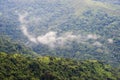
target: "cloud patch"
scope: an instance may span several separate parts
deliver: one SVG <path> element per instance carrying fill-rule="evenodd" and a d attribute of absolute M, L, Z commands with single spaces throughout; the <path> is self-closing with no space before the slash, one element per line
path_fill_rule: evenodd
<path fill-rule="evenodd" d="M 94 39 L 95 40 L 99 38 L 99 36 L 95 34 L 88 34 L 87 37 L 89 39 Z"/>
<path fill-rule="evenodd" d="M 93 43 L 93 45 L 98 47 L 102 47 L 102 43 L 101 43 L 97 41 Z"/>
<path fill-rule="evenodd" d="M 109 41 L 107 42 L 112 44 L 113 43 L 113 39 L 111 38 L 110 38 L 107 40 Z"/>
<path fill-rule="evenodd" d="M 17 15 L 19 16 L 19 20 L 21 24 L 20 29 L 21 27 L 21 30 L 26 37 L 32 42 L 37 44 L 41 44 L 39 43 L 46 45 L 51 46 L 49 47 L 54 47 L 58 45 L 63 46 L 66 42 L 75 40 L 76 38 L 77 40 L 77 36 L 72 34 L 71 32 L 67 32 L 64 34 L 60 36 L 57 36 L 57 32 L 53 31 L 50 31 L 43 35 L 38 36 L 36 37 L 30 34 L 27 29 L 27 25 L 29 22 L 28 20 L 27 22 L 25 18 L 27 17 L 28 13 L 26 13 L 22 15 L 21 14 Z"/>
<path fill-rule="evenodd" d="M 58 36 L 58 32 L 49 30 L 48 32 L 42 35 L 36 36 L 34 36 L 31 34 L 30 33 L 28 30 L 28 26 L 30 22 L 31 24 L 31 20 L 26 20 L 26 18 L 29 14 L 27 12 L 23 14 L 21 15 L 22 14 L 18 14 L 20 23 L 21 23 L 20 28 L 23 33 L 29 40 L 30 41 L 36 44 L 43 44 L 53 48 L 58 47 L 64 47 L 64 46 L 72 44 L 73 41 L 75 41 L 79 44 L 80 43 L 84 43 L 82 44 L 87 43 L 89 43 L 88 39 L 89 40 L 91 39 L 97 41 L 95 42 L 91 45 L 101 47 L 102 45 L 101 43 L 96 40 L 100 38 L 100 36 L 96 34 L 85 34 L 87 35 L 78 34 L 76 35 L 72 33 L 74 32 L 68 32 L 62 33 L 59 35 Z M 110 39 L 107 41 L 112 42 L 112 40 Z"/>

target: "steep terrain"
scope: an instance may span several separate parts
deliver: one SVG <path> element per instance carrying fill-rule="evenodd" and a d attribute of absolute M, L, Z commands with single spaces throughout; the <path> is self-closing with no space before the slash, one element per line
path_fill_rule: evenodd
<path fill-rule="evenodd" d="M 0 38 L 0 52 L 4 52 L 10 54 L 16 53 L 23 54 L 27 54 L 32 55 L 30 56 L 37 54 L 29 48 L 24 45 L 23 43 L 17 42 L 14 40 L 13 40 L 10 38 L 6 36 L 1 35 Z"/>
<path fill-rule="evenodd" d="M 120 63 L 120 14 L 120 1 L 118 0 L 66 0 L 1 0 L 0 3 L 0 34 L 3 35 L 7 35 L 13 39 L 22 42 L 27 46 L 31 48 L 36 52 L 42 55 L 48 55 L 62 57 L 71 58 L 80 60 L 84 60 L 95 59 L 104 61 L 113 65 L 119 65 Z"/>

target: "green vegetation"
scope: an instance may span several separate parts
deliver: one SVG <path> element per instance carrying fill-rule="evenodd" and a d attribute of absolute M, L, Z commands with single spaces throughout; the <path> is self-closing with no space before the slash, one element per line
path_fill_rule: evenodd
<path fill-rule="evenodd" d="M 116 69 L 120 67 L 120 8 L 120 0 L 61 0 L 31 0 L 0 0 L 0 80 L 120 80 L 120 69 Z"/>
<path fill-rule="evenodd" d="M 55 0 L 51 2 L 48 0 L 45 1 L 41 0 L 29 1 L 5 0 L 1 0 L 0 3 L 0 34 L 9 36 L 12 39 L 17 41 L 22 42 L 29 47 L 34 51 L 41 55 L 57 56 L 58 57 L 70 58 L 80 60 L 86 60 L 95 59 L 104 61 L 114 66 L 119 66 L 120 64 L 120 11 L 120 0 L 69 0 L 59 1 Z M 29 38 L 32 36 L 36 38 L 39 36 L 43 36 L 49 32 L 52 31 L 57 32 L 56 36 L 54 37 L 59 37 L 67 35 L 66 33 L 72 33 L 77 36 L 77 40 L 70 42 L 68 38 L 64 46 L 60 47 L 59 48 L 59 44 L 63 44 L 58 42 L 57 40 L 58 44 L 53 50 L 49 46 L 48 48 L 49 44 L 45 45 L 41 43 L 37 44 L 29 40 L 27 36 L 23 33 L 26 32 L 28 31 L 29 35 L 30 35 Z M 8 53 L 31 53 L 30 50 L 26 49 L 23 45 L 19 44 L 19 45 L 15 42 L 11 44 L 7 39 L 5 43 L 3 39 L 0 42 L 0 51 Z M 23 24 L 21 24 L 20 18 L 19 14 L 21 17 L 25 17 L 26 18 L 21 21 L 24 23 L 24 27 L 26 26 L 27 30 L 22 31 L 22 28 Z M 91 33 L 93 37 L 100 37 L 98 38 L 97 38 L 85 40 Z M 27 13 L 26 17 L 25 13 Z M 11 45 L 15 45 L 14 47 Z M 65 36 L 63 39 L 66 38 Z M 50 38 L 52 38 L 51 35 Z"/>
<path fill-rule="evenodd" d="M 58 56 L 62 57 L 73 58 L 78 60 L 95 59 L 104 61 L 114 66 L 116 66 L 120 65 L 120 36 L 119 38 L 120 30 L 120 16 L 115 16 L 108 14 L 104 11 L 100 10 L 96 10 L 90 9 L 85 11 L 78 17 L 74 17 L 69 19 L 65 22 L 57 27 L 54 28 L 55 31 L 59 30 L 58 29 L 62 32 L 59 33 L 63 34 L 67 32 L 73 32 L 73 34 L 80 35 L 81 35 L 81 38 L 78 37 L 80 43 L 79 43 L 76 41 L 71 42 L 71 44 L 70 45 L 68 40 L 68 44 L 64 46 L 61 48 L 58 47 L 53 50 L 47 46 L 41 44 L 33 47 L 32 48 L 35 52 L 39 53 L 42 55 Z M 89 39 L 89 40 L 82 41 L 81 39 L 83 36 L 83 40 L 84 40 L 85 36 L 89 35 L 90 34 L 96 34 L 97 38 L 98 37 L 95 41 L 95 39 Z M 98 45 L 94 46 L 93 44 L 96 42 L 98 42 Z M 109 40 L 110 38 L 111 42 L 107 40 Z M 100 47 L 99 45 L 100 42 Z M 35 33 L 34 31 L 33 33 Z M 68 46 L 70 47 L 67 47 Z"/>
<path fill-rule="evenodd" d="M 44 57 L 39 57 L 33 58 L 24 56 L 20 54 L 8 54 L 1 52 L 0 55 L 0 80 L 119 80 L 120 78 L 117 72 L 116 72 L 108 65 L 104 65 L 104 64 L 100 62 L 95 60 L 85 61 L 76 61 L 68 59 L 59 58 L 46 56 Z"/>
<path fill-rule="evenodd" d="M 1 35 L 0 38 L 0 52 L 10 53 L 8 54 L 13 53 L 26 54 L 33 55 L 36 53 L 32 51 L 32 50 L 21 43 L 15 42 L 17 41 L 12 40 L 8 37 Z"/>

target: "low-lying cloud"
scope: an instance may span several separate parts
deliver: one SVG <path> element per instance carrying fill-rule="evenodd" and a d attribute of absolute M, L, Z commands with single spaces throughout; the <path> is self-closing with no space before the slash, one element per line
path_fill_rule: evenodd
<path fill-rule="evenodd" d="M 98 47 L 102 47 L 103 44 L 97 41 L 93 43 L 93 45 Z"/>
<path fill-rule="evenodd" d="M 38 36 L 36 37 L 32 35 L 28 32 L 27 25 L 28 21 L 25 20 L 26 16 L 27 18 L 28 13 L 23 14 L 25 15 L 19 15 L 19 20 L 21 24 L 21 27 L 20 25 L 21 30 L 26 37 L 32 42 L 37 43 L 35 44 L 39 44 L 39 43 L 47 45 L 51 47 L 54 47 L 59 44 L 61 46 L 62 46 L 68 41 L 72 41 L 78 38 L 77 37 L 77 36 L 72 34 L 71 32 L 67 32 L 63 35 L 59 36 L 57 36 L 57 32 L 53 31 L 50 31 L 43 35 Z"/>
<path fill-rule="evenodd" d="M 59 36 L 57 36 L 57 32 L 51 31 L 45 34 L 46 35 L 39 36 L 36 38 L 38 42 L 49 46 L 52 47 L 56 47 L 57 46 L 58 48 L 58 44 L 60 46 L 64 46 L 65 44 L 66 43 L 72 41 L 74 41 L 77 37 L 77 36 L 70 34 L 67 33 L 63 35 Z M 66 34 L 67 34 L 67 35 L 66 36 Z"/>
<path fill-rule="evenodd" d="M 107 42 L 112 44 L 113 43 L 113 39 L 111 38 L 110 38 L 107 40 L 109 41 Z"/>
<path fill-rule="evenodd" d="M 102 47 L 103 45 L 102 43 L 98 41 L 101 37 L 100 35 L 88 33 L 88 34 L 81 35 L 83 34 L 77 34 L 77 35 L 72 32 L 67 32 L 59 34 L 57 31 L 54 31 L 50 30 L 46 33 L 41 35 L 35 36 L 32 35 L 34 34 L 31 34 L 28 30 L 29 21 L 31 22 L 31 20 L 27 20 L 26 19 L 27 15 L 28 17 L 28 13 L 23 14 L 21 15 L 22 14 L 17 15 L 19 16 L 19 20 L 21 24 L 20 27 L 20 28 L 23 33 L 29 40 L 30 41 L 36 44 L 41 44 L 46 45 L 53 48 L 58 47 L 62 47 L 70 44 L 74 41 L 78 43 L 78 44 L 80 43 L 84 43 L 82 44 L 86 43 L 90 44 L 89 41 L 89 40 L 93 40 L 94 41 L 91 45 L 99 47 Z M 107 39 L 108 43 L 113 43 L 113 39 Z"/>
<path fill-rule="evenodd" d="M 25 15 L 18 14 L 19 16 L 19 20 L 21 24 L 20 28 L 24 35 L 28 37 L 28 39 L 32 42 L 37 43 L 36 39 L 31 35 L 29 33 L 27 29 L 27 21 L 25 19 L 28 14 L 28 13 L 23 14 Z"/>
<path fill-rule="evenodd" d="M 87 37 L 89 39 L 94 39 L 95 40 L 99 38 L 99 36 L 95 34 L 88 34 Z"/>

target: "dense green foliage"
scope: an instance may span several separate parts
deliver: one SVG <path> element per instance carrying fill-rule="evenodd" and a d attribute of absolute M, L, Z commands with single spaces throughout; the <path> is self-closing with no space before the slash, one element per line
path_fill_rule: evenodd
<path fill-rule="evenodd" d="M 54 1 L 50 3 L 49 0 L 44 1 L 42 0 L 36 0 L 36 2 L 32 2 L 26 3 L 26 1 L 19 1 L 18 2 L 15 0 L 11 1 L 7 0 L 1 0 L 0 5 L 0 35 L 7 35 L 13 39 L 22 42 L 33 49 L 36 52 L 42 55 L 48 55 L 78 59 L 78 60 L 83 59 L 81 60 L 91 59 L 95 59 L 105 61 L 110 64 L 115 65 L 119 65 L 120 63 L 120 33 L 120 15 L 119 17 L 120 9 L 119 0 L 114 1 L 114 0 L 75 0 L 69 2 L 69 0 L 60 1 L 54 2 Z M 24 17 L 24 13 L 28 13 L 24 21 L 28 23 L 25 23 L 28 33 L 32 36 L 36 36 L 35 37 L 43 35 L 43 36 L 50 31 L 53 31 L 59 33 L 55 36 L 57 37 L 61 37 L 61 35 L 65 35 L 67 33 L 71 32 L 78 37 L 78 39 L 72 42 L 66 41 L 65 45 L 61 47 L 58 46 L 60 45 L 55 45 L 55 48 L 53 49 L 50 48 L 49 45 L 45 45 L 41 43 L 35 44 L 29 40 L 27 36 L 22 32 L 25 32 L 21 30 L 21 26 L 23 25 L 19 20 L 19 14 L 23 15 Z M 16 43 L 13 44 L 17 46 L 16 47 L 12 47 L 8 40 L 7 43 L 9 47 L 1 46 L 2 47 L 0 51 L 10 52 L 16 50 L 18 51 L 16 52 L 22 53 L 25 51 L 22 45 L 16 45 Z M 85 40 L 89 34 L 95 35 L 100 38 L 95 39 L 91 39 Z M 81 35 L 81 37 L 80 38 L 76 35 Z M 3 41 L 0 44 L 4 45 Z M 97 3 L 93 5 L 94 1 Z M 24 53 L 28 53 L 30 52 L 26 52 Z M 80 4 L 83 3 L 83 5 Z M 19 2 L 19 6 L 18 3 Z"/>
<path fill-rule="evenodd" d="M 0 80 L 120 80 L 120 69 L 116 69 L 120 67 L 120 8 L 120 0 L 50 0 L 9 0 L 0 0 Z M 117 67 L 115 70 L 113 66 Z"/>
<path fill-rule="evenodd" d="M 28 1 L 18 0 L 20 1 L 12 0 L 1 0 L 0 3 L 0 35 L 6 35 L 13 39 L 23 43 L 29 47 L 34 51 L 41 55 L 47 55 L 60 57 L 69 58 L 73 58 L 79 60 L 84 60 L 95 59 L 104 61 L 114 66 L 119 66 L 120 64 L 120 11 L 120 1 L 118 0 L 65 0 L 63 1 L 59 0 L 55 0 L 51 2 L 48 0 L 44 1 L 42 0 Z M 5 41 L 1 39 L 0 44 L 0 51 L 9 53 L 26 53 L 24 54 L 31 53 L 31 52 L 22 45 L 20 43 L 19 45 L 15 42 L 11 44 L 10 41 L 6 40 Z M 55 43 L 54 48 L 51 48 L 49 45 L 53 44 L 49 41 L 52 41 L 57 38 L 55 37 L 64 39 L 62 40 L 64 43 L 57 41 L 59 44 Z M 47 38 L 46 38 L 42 40 L 43 43 L 40 43 L 36 40 L 35 40 L 37 43 L 30 41 L 35 39 L 34 38 L 38 39 L 38 36 L 42 36 L 40 37 L 45 38 L 47 33 Z M 77 39 L 73 41 L 69 41 L 71 37 L 72 36 L 68 34 L 71 33 L 77 37 Z M 48 35 L 50 31 L 58 33 L 54 36 L 50 35 Z M 50 44 L 42 44 L 46 41 Z M 64 41 L 67 37 L 68 38 L 65 43 Z M 50 38 L 52 40 L 44 40 Z M 62 47 L 59 45 L 63 44 L 63 46 Z M 11 45 L 15 45 L 14 47 Z M 31 38 L 33 39 L 28 39 Z"/>
<path fill-rule="evenodd" d="M 27 54 L 33 54 L 36 53 L 32 51 L 32 50 L 21 43 L 15 42 L 17 41 L 12 40 L 8 37 L 2 35 L 1 37 L 0 35 L 0 52 L 13 53 Z"/>
<path fill-rule="evenodd" d="M 8 54 L 1 52 L 0 55 L 0 80 L 119 80 L 120 78 L 116 72 L 108 65 L 104 65 L 104 64 L 100 62 L 95 60 L 83 61 L 75 61 L 68 59 L 59 58 L 51 57 L 45 56 L 47 57 L 38 57 L 36 58 L 26 57 L 22 55 L 18 54 Z"/>

